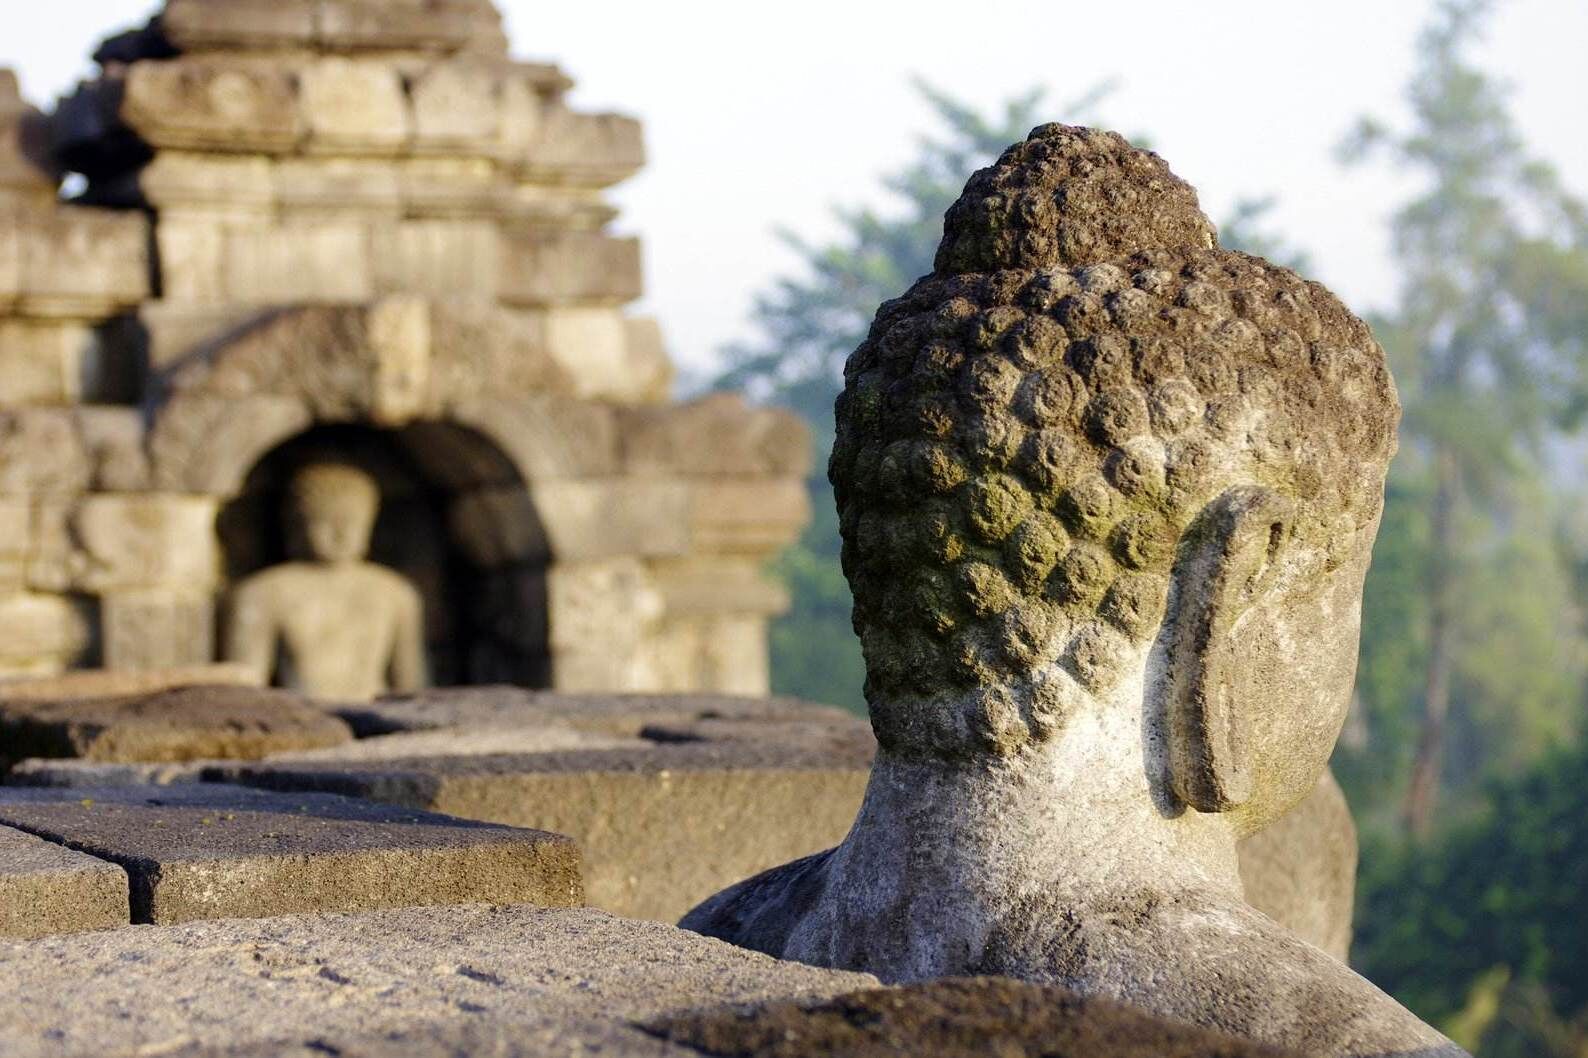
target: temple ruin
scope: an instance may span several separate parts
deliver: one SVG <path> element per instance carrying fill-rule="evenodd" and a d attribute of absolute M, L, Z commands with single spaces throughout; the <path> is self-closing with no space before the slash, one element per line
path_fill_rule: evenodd
<path fill-rule="evenodd" d="M 170 0 L 148 27 L 108 39 L 94 55 L 101 72 L 44 115 L 24 104 L 10 75 L 0 80 L 0 618 L 12 632 L 0 646 L 0 677 L 87 667 L 133 670 L 207 664 L 218 657 L 220 605 L 231 585 L 285 557 L 279 513 L 291 475 L 326 454 L 355 463 L 379 482 L 382 503 L 370 557 L 404 575 L 422 594 L 429 669 L 440 684 L 507 682 L 566 690 L 767 692 L 766 622 L 786 601 L 760 569 L 806 521 L 807 438 L 795 417 L 721 394 L 679 404 L 658 323 L 623 309 L 642 294 L 639 241 L 610 231 L 615 212 L 603 193 L 642 166 L 641 125 L 629 117 L 570 109 L 570 80 L 557 66 L 509 60 L 498 13 L 487 0 L 392 5 L 350 0 Z"/>

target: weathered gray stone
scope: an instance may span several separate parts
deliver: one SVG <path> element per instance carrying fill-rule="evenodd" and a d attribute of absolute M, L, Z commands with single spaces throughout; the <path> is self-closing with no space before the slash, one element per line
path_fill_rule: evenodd
<path fill-rule="evenodd" d="M 655 1021 L 647 1027 L 658 1036 L 706 1054 L 784 1058 L 820 1055 L 836 1058 L 977 1058 L 994 1053 L 1002 1058 L 1236 1058 L 1303 1058 L 1304 1053 L 1250 1042 L 1150 1014 L 1138 1008 L 1104 999 L 1086 998 L 1065 989 L 998 978 L 940 980 L 899 989 L 873 989 L 821 1001 L 779 1001 L 756 1008 L 713 1009 Z"/>
<path fill-rule="evenodd" d="M 207 919 L 463 903 L 531 903 L 549 907 L 575 907 L 582 903 L 578 850 L 569 839 L 556 834 L 486 825 L 335 796 L 307 794 L 285 796 L 210 784 L 156 787 L 0 788 L 0 822 L 121 865 L 130 881 L 132 922 L 162 924 Z"/>
<path fill-rule="evenodd" d="M 739 394 L 717 393 L 671 407 L 624 409 L 619 419 L 624 465 L 630 472 L 743 477 L 771 476 L 803 479 L 809 472 L 810 443 L 807 431 L 797 417 L 783 410 L 751 407 Z"/>
<path fill-rule="evenodd" d="M 46 701 L 6 700 L 0 683 L 0 744 L 5 758 L 74 757 L 109 763 L 165 763 L 207 759 L 255 759 L 274 752 L 325 747 L 350 740 L 347 724 L 288 693 L 243 686 L 189 686 L 129 697 Z"/>
<path fill-rule="evenodd" d="M 1239 869 L 1247 902 L 1292 932 L 1344 962 L 1349 958 L 1358 858 L 1356 828 L 1344 795 L 1331 773 L 1325 771 L 1312 793 L 1278 821 L 1241 841 Z"/>
<path fill-rule="evenodd" d="M 738 720 L 846 722 L 852 715 L 841 709 L 789 697 L 748 697 L 702 694 L 572 694 L 504 686 L 483 686 L 463 688 L 437 688 L 416 695 L 382 698 L 370 703 L 339 708 L 338 712 L 361 738 L 394 732 L 451 729 L 529 729 L 565 725 L 576 729 L 634 738 L 646 727 L 717 719 Z"/>
<path fill-rule="evenodd" d="M 0 938 L 27 938 L 115 927 L 129 923 L 127 874 L 115 864 L 83 854 L 16 829 L 0 825 Z"/>
<path fill-rule="evenodd" d="M 631 238 L 617 238 L 598 232 L 565 231 L 549 232 L 534 228 L 506 229 L 502 245 L 503 300 L 511 304 L 536 305 L 576 303 L 621 304 L 638 298 L 643 294 L 639 241 Z"/>
<path fill-rule="evenodd" d="M 1383 352 L 1366 326 L 1322 287 L 1259 259 L 1221 250 L 1189 184 L 1115 134 L 1048 124 L 973 177 L 947 216 L 934 272 L 885 306 L 846 367 L 830 466 L 879 749 L 859 816 L 839 847 L 743 882 L 690 912 L 684 926 L 810 964 L 868 970 L 900 983 L 961 974 L 1000 974 L 1133 1002 L 1162 1015 L 1321 1056 L 1463 1053 L 1359 975 L 1242 902 L 1237 845 L 1313 793 L 1346 714 L 1356 667 L 1361 601 L 1399 409 Z"/>
<path fill-rule="evenodd" d="M 158 929 L 143 927 L 0 946 L 0 971 L 10 1001 L 0 1006 L 0 1034 L 13 1058 L 121 1058 L 137 1053 L 257 1055 L 345 1053 L 373 1058 L 473 1055 L 690 1055 L 628 1026 L 702 1007 L 789 998 L 818 999 L 875 985 L 874 978 L 774 961 L 659 924 L 621 919 L 590 910 L 471 906 L 197 923 Z"/>
<path fill-rule="evenodd" d="M 388 761 L 263 763 L 222 769 L 219 774 L 252 785 L 276 790 L 332 792 L 473 819 L 553 830 L 574 837 L 584 854 L 586 895 L 591 905 L 627 916 L 671 920 L 726 881 L 787 858 L 828 848 L 843 836 L 865 784 L 867 752 L 857 747 L 847 754 L 785 743 L 739 742 L 657 745 L 642 749 L 580 750 L 549 754 L 435 757 Z"/>
<path fill-rule="evenodd" d="M 582 114 L 555 105 L 544 112 L 538 136 L 523 157 L 515 159 L 524 178 L 541 182 L 596 188 L 604 188 L 630 177 L 643 166 L 645 158 L 640 124 L 632 118 L 614 114 Z"/>
<path fill-rule="evenodd" d="M 203 760 L 168 763 L 111 763 L 75 758 L 28 758 L 15 764 L 3 778 L 4 785 L 56 787 L 139 786 L 163 786 L 204 781 L 204 771 L 220 762 Z"/>

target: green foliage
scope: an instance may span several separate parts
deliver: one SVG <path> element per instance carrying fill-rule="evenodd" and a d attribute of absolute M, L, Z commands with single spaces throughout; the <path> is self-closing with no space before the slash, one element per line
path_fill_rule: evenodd
<path fill-rule="evenodd" d="M 1588 742 L 1548 751 L 1529 768 L 1513 777 L 1486 783 L 1483 811 L 1425 846 L 1367 835 L 1362 852 L 1363 871 L 1354 960 L 1363 972 L 1426 1018 L 1442 1023 L 1457 1017 L 1477 986 L 1499 966 L 1513 979 L 1531 984 L 1559 1011 L 1588 1014 L 1588 917 L 1582 910 L 1584 880 L 1588 878 L 1588 795 Z"/>

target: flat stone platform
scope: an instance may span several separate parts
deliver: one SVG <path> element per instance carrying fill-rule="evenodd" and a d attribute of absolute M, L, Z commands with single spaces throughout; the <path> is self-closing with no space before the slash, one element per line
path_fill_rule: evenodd
<path fill-rule="evenodd" d="M 125 896 L 133 923 L 173 923 L 199 919 L 474 902 L 570 907 L 582 904 L 578 849 L 562 835 L 492 825 L 322 794 L 278 795 L 212 784 L 159 787 L 0 788 L 0 822 L 124 869 Z"/>
<path fill-rule="evenodd" d="M 645 747 L 530 754 L 417 757 L 408 759 L 237 763 L 214 771 L 212 775 L 271 790 L 328 792 L 490 822 L 556 831 L 574 838 L 583 853 L 586 896 L 590 905 L 627 916 L 674 922 L 699 901 L 746 876 L 835 845 L 851 825 L 865 788 L 873 747 L 867 732 L 864 739 L 833 739 L 816 744 L 755 738 L 653 744 Z"/>
<path fill-rule="evenodd" d="M 719 1005 L 828 997 L 877 985 L 873 977 L 782 962 L 661 924 L 620 919 L 593 910 L 457 906 L 142 927 L 0 945 L 0 977 L 7 1002 L 0 1004 L 0 1052 L 8 1058 L 120 1058 L 124 1055 L 364 1055 L 375 1056 L 536 1055 L 671 1056 L 699 1054 L 642 1032 L 634 1024 Z"/>
<path fill-rule="evenodd" d="M 129 923 L 128 878 L 121 867 L 9 827 L 0 826 L 0 937 L 31 938 L 57 933 L 113 927 Z"/>

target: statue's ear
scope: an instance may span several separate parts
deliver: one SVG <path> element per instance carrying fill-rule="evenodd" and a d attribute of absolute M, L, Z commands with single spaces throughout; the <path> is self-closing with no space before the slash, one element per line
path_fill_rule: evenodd
<path fill-rule="evenodd" d="M 1236 487 L 1224 492 L 1199 513 L 1181 539 L 1174 570 L 1173 613 L 1168 616 L 1166 715 L 1170 745 L 1169 766 L 1173 791 L 1184 804 L 1203 812 L 1223 812 L 1239 806 L 1251 796 L 1253 782 L 1244 727 L 1233 700 L 1234 677 L 1241 660 L 1233 632 L 1235 625 L 1272 583 L 1293 527 L 1293 505 L 1288 499 L 1265 487 Z"/>

